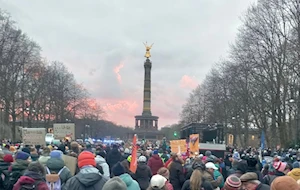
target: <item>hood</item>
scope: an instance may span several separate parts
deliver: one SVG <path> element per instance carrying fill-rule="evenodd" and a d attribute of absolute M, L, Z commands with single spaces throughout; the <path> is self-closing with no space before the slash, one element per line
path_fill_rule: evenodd
<path fill-rule="evenodd" d="M 119 153 L 119 150 L 117 148 L 113 148 L 111 151 L 111 153 L 115 154 Z"/>
<path fill-rule="evenodd" d="M 76 176 L 77 180 L 82 184 L 87 187 L 88 187 L 92 186 L 98 182 L 102 179 L 102 177 L 98 170 L 99 169 L 97 169 L 93 167 L 85 167 L 80 170 L 80 171 Z"/>
<path fill-rule="evenodd" d="M 137 167 L 138 169 L 142 170 L 146 170 L 147 168 L 147 167 L 146 163 L 139 163 Z"/>
<path fill-rule="evenodd" d="M 162 158 L 158 157 L 160 156 L 156 154 L 152 156 L 153 158 L 157 160 Z"/>
<path fill-rule="evenodd" d="M 107 163 L 106 162 L 106 160 L 102 157 L 98 155 L 97 155 L 95 159 L 96 163 L 101 164 Z"/>
<path fill-rule="evenodd" d="M 28 184 L 32 184 L 36 181 L 34 179 L 28 176 L 21 176 L 19 179 L 20 186 L 21 185 Z"/>
<path fill-rule="evenodd" d="M 45 164 L 46 164 L 46 163 L 50 158 L 50 156 L 40 156 L 38 160 L 40 163 Z"/>
<path fill-rule="evenodd" d="M 131 185 L 133 183 L 133 179 L 132 178 L 129 174 L 125 173 L 126 174 L 123 174 L 119 176 L 122 180 L 124 183 L 125 181 L 125 183 L 127 187 Z"/>
<path fill-rule="evenodd" d="M 293 170 L 289 172 L 289 176 L 292 175 L 292 176 L 296 176 L 300 178 L 300 168 L 297 168 L 293 169 Z"/>
<path fill-rule="evenodd" d="M 26 176 L 31 178 L 35 180 L 42 180 L 43 179 L 40 173 L 35 172 L 31 171 L 26 171 L 23 176 Z"/>
<path fill-rule="evenodd" d="M 29 162 L 26 160 L 15 160 L 15 161 L 12 165 L 12 170 L 26 170 L 28 168 Z"/>
<path fill-rule="evenodd" d="M 51 170 L 58 170 L 62 169 L 65 165 L 64 161 L 62 159 L 56 158 L 51 158 L 47 160 L 46 166 Z"/>

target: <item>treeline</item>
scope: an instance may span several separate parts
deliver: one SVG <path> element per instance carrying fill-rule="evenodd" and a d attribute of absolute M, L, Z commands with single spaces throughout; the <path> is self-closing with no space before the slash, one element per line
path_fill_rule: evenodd
<path fill-rule="evenodd" d="M 9 15 L 0 9 L 0 103 L 1 119 L 6 125 L 11 124 L 11 130 L 14 140 L 16 125 L 20 122 L 23 127 L 30 127 L 35 123 L 41 123 L 45 126 L 50 123 L 57 122 L 69 122 L 78 119 L 100 120 L 103 116 L 104 112 L 100 106 L 96 101 L 89 98 L 89 94 L 85 88 L 76 82 L 72 73 L 66 67 L 63 63 L 56 61 L 48 61 L 41 57 L 41 49 L 38 44 L 25 34 L 16 24 Z"/>
<path fill-rule="evenodd" d="M 250 130 L 264 131 L 266 135 L 267 145 L 274 148 L 277 145 L 286 146 L 293 142 L 299 141 L 300 136 L 299 132 L 300 106 L 300 6 L 298 0 L 259 0 L 256 5 L 251 5 L 242 18 L 243 23 L 238 32 L 235 43 L 230 46 L 230 53 L 228 57 L 218 63 L 206 77 L 205 81 L 198 87 L 192 91 L 189 98 L 183 107 L 181 115 L 181 122 L 185 124 L 191 122 L 223 123 L 228 128 L 234 131 L 235 139 L 239 138 L 245 147 L 248 143 L 248 135 Z"/>

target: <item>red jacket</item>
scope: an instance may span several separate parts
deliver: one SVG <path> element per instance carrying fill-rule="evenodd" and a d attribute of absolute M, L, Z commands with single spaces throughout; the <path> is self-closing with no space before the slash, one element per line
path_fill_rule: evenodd
<path fill-rule="evenodd" d="M 34 183 L 35 181 L 36 180 L 32 178 L 27 176 L 21 176 L 15 185 L 14 184 L 13 190 L 18 190 L 20 189 L 22 185 L 28 184 L 29 185 Z M 41 190 L 49 190 L 48 186 L 47 186 L 46 182 L 43 181 L 38 184 L 38 188 L 36 189 Z"/>
<path fill-rule="evenodd" d="M 152 174 L 152 175 L 156 175 L 158 170 L 162 167 L 164 167 L 163 161 L 162 160 L 159 156 L 159 155 L 156 154 L 154 155 L 150 158 L 148 162 L 148 166 L 150 167 Z"/>

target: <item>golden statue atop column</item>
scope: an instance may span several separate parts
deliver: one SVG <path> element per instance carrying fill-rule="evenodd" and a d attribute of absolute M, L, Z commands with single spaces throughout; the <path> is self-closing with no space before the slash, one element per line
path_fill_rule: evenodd
<path fill-rule="evenodd" d="M 153 45 L 153 44 L 150 46 L 149 47 L 147 43 L 148 42 L 144 43 L 144 45 L 146 48 L 146 52 L 144 57 L 149 58 L 151 57 L 150 51 Z"/>

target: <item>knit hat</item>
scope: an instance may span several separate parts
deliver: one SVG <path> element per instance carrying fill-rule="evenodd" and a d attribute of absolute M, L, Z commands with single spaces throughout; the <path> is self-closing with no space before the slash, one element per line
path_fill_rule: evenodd
<path fill-rule="evenodd" d="M 94 154 L 88 151 L 84 151 L 80 153 L 78 157 L 78 167 L 81 168 L 84 166 L 90 165 L 95 167 L 96 166 L 95 157 L 96 156 L 92 155 Z"/>
<path fill-rule="evenodd" d="M 300 190 L 300 187 L 294 179 L 288 176 L 281 176 L 283 177 L 279 177 L 275 178 L 271 185 L 271 190 Z"/>
<path fill-rule="evenodd" d="M 225 184 L 224 189 L 229 190 L 236 190 L 240 189 L 241 185 L 242 185 L 241 180 L 236 176 L 233 175 L 229 176 L 226 180 Z"/>
<path fill-rule="evenodd" d="M 280 172 L 283 172 L 285 169 L 287 165 L 287 163 L 285 162 L 278 161 L 280 162 L 275 162 L 273 165 L 274 169 Z"/>
<path fill-rule="evenodd" d="M 17 152 L 17 154 L 15 156 L 15 160 L 28 160 L 28 159 L 30 155 L 28 153 L 21 151 Z"/>
<path fill-rule="evenodd" d="M 147 160 L 145 156 L 140 156 L 138 160 L 138 162 L 146 162 Z"/>
<path fill-rule="evenodd" d="M 127 186 L 126 185 L 122 180 L 122 179 L 118 177 L 114 177 L 112 178 L 106 182 L 102 188 L 102 190 L 127 190 Z"/>
<path fill-rule="evenodd" d="M 290 171 L 290 172 L 286 175 L 291 177 L 296 181 L 300 180 L 300 168 L 294 168 L 294 169 Z"/>
<path fill-rule="evenodd" d="M 153 188 L 158 189 L 162 189 L 164 187 L 167 180 L 166 178 L 158 174 L 157 174 L 153 176 L 152 177 L 150 181 L 150 186 Z"/>
<path fill-rule="evenodd" d="M 153 153 L 155 155 L 159 154 L 158 153 L 158 150 L 154 150 Z"/>
<path fill-rule="evenodd" d="M 55 158 L 62 159 L 62 153 L 63 155 L 62 151 L 58 150 L 53 150 L 52 152 L 51 150 L 50 156 L 51 158 Z"/>
<path fill-rule="evenodd" d="M 16 150 L 17 149 L 13 146 L 9 146 L 11 147 L 9 148 L 10 152 L 15 152 Z"/>
<path fill-rule="evenodd" d="M 300 164 L 297 160 L 296 162 L 294 162 L 292 166 L 294 167 L 292 168 L 300 168 Z"/>
<path fill-rule="evenodd" d="M 113 175 L 115 176 L 119 176 L 125 173 L 125 169 L 120 163 L 119 161 L 118 163 L 113 166 L 112 171 Z"/>
<path fill-rule="evenodd" d="M 23 150 L 22 151 L 28 154 L 30 154 L 30 149 L 26 147 L 25 147 L 21 149 Z"/>
<path fill-rule="evenodd" d="M 14 160 L 13 161 L 13 156 L 10 154 L 8 154 L 4 156 L 3 161 L 9 163 L 13 162 Z"/>
<path fill-rule="evenodd" d="M 238 152 L 234 152 L 232 158 L 236 160 L 240 160 L 240 154 Z"/>

